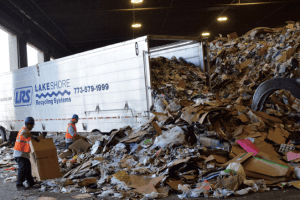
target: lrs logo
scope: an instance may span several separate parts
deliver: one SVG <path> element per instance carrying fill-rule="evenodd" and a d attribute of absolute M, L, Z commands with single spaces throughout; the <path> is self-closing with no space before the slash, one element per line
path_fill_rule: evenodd
<path fill-rule="evenodd" d="M 22 106 L 30 106 L 32 101 L 32 97 L 33 89 L 31 86 L 27 86 L 29 87 L 16 88 L 14 94 L 14 105 L 15 107 Z"/>

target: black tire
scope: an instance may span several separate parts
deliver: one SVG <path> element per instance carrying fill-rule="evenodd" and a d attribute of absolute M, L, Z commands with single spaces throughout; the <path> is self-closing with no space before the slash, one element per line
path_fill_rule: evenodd
<path fill-rule="evenodd" d="M 100 130 L 94 129 L 96 130 L 92 130 L 91 134 L 92 132 L 92 135 L 103 135 L 103 134 Z"/>
<path fill-rule="evenodd" d="M 14 146 L 18 132 L 16 131 L 9 131 L 9 133 L 6 133 L 8 140 L 9 143 L 13 145 L 11 146 Z"/>
<path fill-rule="evenodd" d="M 42 132 L 40 133 L 44 135 L 44 138 L 46 138 L 47 134 L 47 132 Z"/>
<path fill-rule="evenodd" d="M 109 133 L 108 135 L 111 135 L 111 133 L 118 130 L 119 129 L 112 129 Z"/>
<path fill-rule="evenodd" d="M 6 133 L 6 129 L 5 131 L 4 127 L 0 126 L 0 134 L 3 140 L 3 142 L 6 142 L 7 140 Z"/>

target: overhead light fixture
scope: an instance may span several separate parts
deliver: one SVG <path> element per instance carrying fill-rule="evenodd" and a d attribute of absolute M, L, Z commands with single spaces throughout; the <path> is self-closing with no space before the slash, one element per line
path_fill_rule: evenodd
<path fill-rule="evenodd" d="M 144 2 L 142 1 L 144 0 L 131 0 L 131 3 L 135 4 L 140 3 Z"/>
<path fill-rule="evenodd" d="M 227 21 L 227 17 L 220 17 L 219 16 L 218 21 Z"/>
<path fill-rule="evenodd" d="M 141 26 L 141 24 L 137 23 L 131 25 L 133 26 L 131 27 L 136 28 L 140 28 Z"/>
<path fill-rule="evenodd" d="M 206 32 L 202 33 L 202 36 L 209 36 L 211 34 L 209 32 Z"/>

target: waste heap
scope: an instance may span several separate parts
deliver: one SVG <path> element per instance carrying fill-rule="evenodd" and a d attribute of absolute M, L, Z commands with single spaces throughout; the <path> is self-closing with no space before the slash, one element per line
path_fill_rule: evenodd
<path fill-rule="evenodd" d="M 78 138 L 68 150 L 59 150 L 59 160 L 63 177 L 59 179 L 43 181 L 41 191 L 68 192 L 79 192 L 92 194 L 99 197 L 136 198 L 151 199 L 164 197 L 176 193 L 180 198 L 193 197 L 206 197 L 225 198 L 232 195 L 242 195 L 253 192 L 260 192 L 292 186 L 300 189 L 300 146 L 299 101 L 287 91 L 278 91 L 271 95 L 263 111 L 254 111 L 250 109 L 253 94 L 260 83 L 275 77 L 299 77 L 299 54 L 300 28 L 299 23 L 289 22 L 287 27 L 273 29 L 262 27 L 250 31 L 240 38 L 234 33 L 225 38 L 218 38 L 210 43 L 210 48 L 212 91 L 207 87 L 204 75 L 196 67 L 182 59 L 157 57 L 151 60 L 151 76 L 154 101 L 151 119 L 143 125 L 133 128 L 128 126 L 112 132 L 110 136 L 92 136 Z"/>
<path fill-rule="evenodd" d="M 202 93 L 202 91 L 208 92 L 208 88 L 205 84 L 205 75 L 201 72 L 199 68 L 195 67 L 192 63 L 187 63 L 184 59 L 180 58 L 178 59 L 173 56 L 171 60 L 163 57 L 152 58 L 150 62 L 151 68 L 151 83 L 153 91 L 157 94 L 165 94 L 165 99 L 172 99 L 176 98 L 181 99 L 188 99 Z"/>
<path fill-rule="evenodd" d="M 236 33 L 229 34 L 227 38 L 218 38 L 210 43 L 210 53 L 211 69 L 210 74 L 212 89 L 216 91 L 220 90 L 220 97 L 230 99 L 240 97 L 244 99 L 251 99 L 256 88 L 263 82 L 269 79 L 276 77 L 296 78 L 300 76 L 299 71 L 299 58 L 300 26 L 299 22 L 287 21 L 288 25 L 282 28 L 277 28 L 273 29 L 264 27 L 258 27 L 248 32 L 241 37 L 237 37 Z"/>

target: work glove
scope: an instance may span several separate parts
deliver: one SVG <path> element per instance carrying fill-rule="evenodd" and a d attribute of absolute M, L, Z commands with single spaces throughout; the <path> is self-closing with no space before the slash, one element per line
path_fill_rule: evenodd
<path fill-rule="evenodd" d="M 33 139 L 37 142 L 41 141 L 36 137 L 31 138 Z"/>

